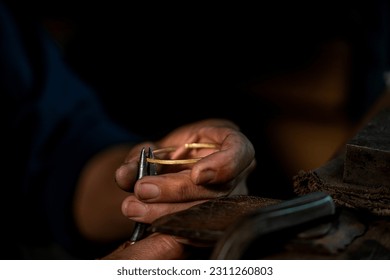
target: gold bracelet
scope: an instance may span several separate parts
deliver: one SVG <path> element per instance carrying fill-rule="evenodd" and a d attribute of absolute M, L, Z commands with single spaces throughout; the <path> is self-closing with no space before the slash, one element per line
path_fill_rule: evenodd
<path fill-rule="evenodd" d="M 201 159 L 202 157 L 198 158 L 184 159 L 164 159 L 150 158 L 146 158 L 147 162 L 151 163 L 160 164 L 170 165 L 187 164 L 195 163 Z M 199 148 L 208 149 L 218 149 L 218 145 L 213 143 L 187 143 L 182 146 L 187 149 L 201 149 Z M 165 148 L 157 149 L 153 152 L 156 156 L 156 154 L 167 153 L 172 152 L 178 149 L 178 147 L 167 147 Z"/>

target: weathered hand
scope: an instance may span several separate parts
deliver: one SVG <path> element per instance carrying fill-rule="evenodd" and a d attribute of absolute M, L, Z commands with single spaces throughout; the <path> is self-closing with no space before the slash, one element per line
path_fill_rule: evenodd
<path fill-rule="evenodd" d="M 122 203 L 122 210 L 123 214 L 136 221 L 149 223 L 163 215 L 182 210 L 209 199 L 228 195 L 232 193 L 246 193 L 246 178 L 255 166 L 254 149 L 252 144 L 239 130 L 236 125 L 227 120 L 211 119 L 183 126 L 175 130 L 159 141 L 154 143 L 140 143 L 131 150 L 125 162 L 116 172 L 116 182 L 123 189 L 129 191 L 134 185 L 134 193 L 129 195 Z M 140 149 L 149 146 L 153 148 L 169 147 L 173 146 L 179 147 L 170 157 L 175 158 L 202 158 L 196 163 L 185 165 L 162 166 L 158 176 L 146 176 L 136 182 Z M 214 143 L 218 149 L 179 149 L 188 143 Z"/>

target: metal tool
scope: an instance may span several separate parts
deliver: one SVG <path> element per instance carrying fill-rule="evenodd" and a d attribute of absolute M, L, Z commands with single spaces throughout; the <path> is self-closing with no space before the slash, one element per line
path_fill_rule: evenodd
<path fill-rule="evenodd" d="M 144 148 L 141 150 L 140 157 L 138 174 L 137 178 L 138 180 L 144 177 L 144 176 L 157 175 L 157 169 L 156 164 L 147 162 L 147 158 L 155 159 L 154 158 L 154 154 L 151 148 L 149 147 L 147 155 Z M 144 236 L 146 229 L 149 225 L 144 223 L 138 222 L 136 222 L 130 241 L 132 243 L 134 243 L 139 240 Z"/>
<path fill-rule="evenodd" d="M 325 218 L 333 216 L 336 212 L 335 204 L 332 199 L 328 194 L 321 192 L 315 192 L 309 194 L 259 209 L 244 217 L 230 226 L 222 238 L 217 243 L 212 254 L 211 259 L 241 259 L 244 253 L 251 245 L 255 240 L 264 236 L 271 234 L 275 235 L 278 232 L 285 232 L 289 229 L 316 221 L 318 222 Z"/>

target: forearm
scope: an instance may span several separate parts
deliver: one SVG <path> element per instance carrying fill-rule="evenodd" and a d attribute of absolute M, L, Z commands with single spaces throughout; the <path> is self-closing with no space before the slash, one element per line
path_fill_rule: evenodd
<path fill-rule="evenodd" d="M 90 160 L 82 172 L 76 190 L 74 200 L 74 214 L 76 225 L 83 236 L 89 240 L 101 242 L 109 242 L 125 238 L 131 234 L 133 223 L 121 213 L 121 204 L 123 200 L 128 194 L 119 188 L 116 184 L 114 178 L 115 171 L 125 158 L 129 150 L 129 146 L 116 146 L 100 153 Z"/>

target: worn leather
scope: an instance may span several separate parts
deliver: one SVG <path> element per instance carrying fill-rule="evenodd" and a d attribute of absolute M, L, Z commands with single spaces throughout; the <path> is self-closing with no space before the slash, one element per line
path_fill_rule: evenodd
<path fill-rule="evenodd" d="M 225 230 L 238 219 L 256 209 L 280 202 L 282 200 L 243 195 L 218 198 L 192 207 L 186 210 L 173 214 L 161 217 L 152 223 L 148 229 L 149 232 L 159 232 L 171 234 L 181 237 L 190 239 L 195 242 L 208 243 L 213 244 L 223 235 Z"/>

